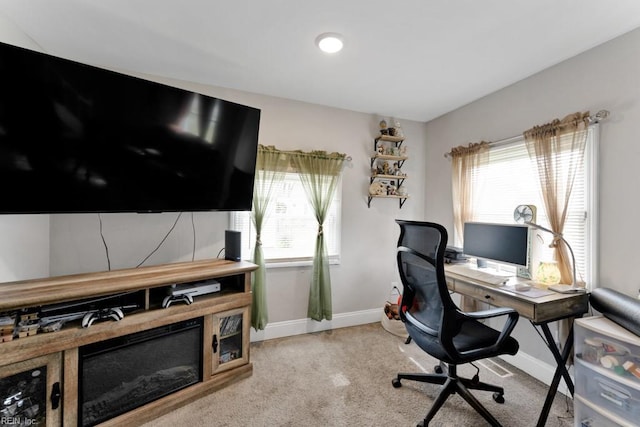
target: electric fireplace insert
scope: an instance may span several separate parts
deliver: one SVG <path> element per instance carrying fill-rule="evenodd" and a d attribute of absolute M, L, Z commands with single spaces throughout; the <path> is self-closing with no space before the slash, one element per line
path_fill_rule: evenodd
<path fill-rule="evenodd" d="M 78 424 L 82 426 L 93 426 L 194 384 L 202 381 L 202 317 L 124 336 L 80 347 L 78 418 Z"/>

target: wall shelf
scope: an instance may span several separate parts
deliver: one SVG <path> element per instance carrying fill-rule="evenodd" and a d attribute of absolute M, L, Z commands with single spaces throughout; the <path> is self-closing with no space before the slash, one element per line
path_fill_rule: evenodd
<path fill-rule="evenodd" d="M 407 175 L 403 173 L 401 169 L 408 157 L 405 153 L 407 147 L 402 147 L 405 138 L 399 136 L 381 135 L 374 138 L 374 151 L 370 158 L 370 162 L 371 172 L 369 180 L 369 193 L 367 199 L 367 204 L 370 209 L 371 201 L 378 198 L 395 199 L 399 200 L 399 208 L 401 209 L 408 198 L 404 185 Z"/>

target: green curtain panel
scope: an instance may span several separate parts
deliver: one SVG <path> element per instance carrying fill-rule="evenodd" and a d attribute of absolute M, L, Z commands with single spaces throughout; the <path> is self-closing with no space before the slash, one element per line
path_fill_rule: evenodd
<path fill-rule="evenodd" d="M 287 154 L 270 146 L 261 146 L 258 149 L 256 164 L 252 213 L 251 217 L 256 230 L 256 240 L 253 261 L 259 268 L 253 273 L 252 290 L 252 314 L 251 325 L 255 330 L 264 330 L 268 322 L 268 310 L 266 298 L 266 278 L 265 263 L 261 240 L 262 226 L 267 216 L 272 192 L 278 183 L 282 181 L 289 162 Z"/>
<path fill-rule="evenodd" d="M 318 227 L 308 307 L 308 317 L 316 321 L 331 320 L 332 316 L 331 282 L 329 268 L 329 262 L 323 232 L 323 225 L 341 174 L 346 155 L 339 153 L 329 153 L 322 151 L 314 151 L 309 153 L 297 152 L 291 152 L 291 158 L 292 164 L 298 171 L 309 201 L 314 211 L 318 223 Z"/>

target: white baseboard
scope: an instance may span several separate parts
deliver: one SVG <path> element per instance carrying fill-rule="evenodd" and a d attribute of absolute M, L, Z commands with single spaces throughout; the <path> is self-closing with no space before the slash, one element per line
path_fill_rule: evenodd
<path fill-rule="evenodd" d="M 252 342 L 297 335 L 360 325 L 377 322 L 381 321 L 382 311 L 381 307 L 376 309 L 365 310 L 354 312 L 337 314 L 333 316 L 332 320 L 324 320 L 320 322 L 307 318 L 281 322 L 269 323 L 263 331 L 257 331 L 252 328 L 250 339 Z"/>
<path fill-rule="evenodd" d="M 381 322 L 382 308 L 333 315 L 332 320 L 315 321 L 308 318 L 271 323 L 267 324 L 264 330 L 258 331 L 251 329 L 250 341 L 253 342 L 298 335 L 372 323 Z M 514 356 L 505 356 L 501 358 L 505 361 L 547 385 L 551 383 L 556 368 L 521 351 Z M 561 381 L 558 391 L 564 394 L 569 394 L 566 385 Z"/>

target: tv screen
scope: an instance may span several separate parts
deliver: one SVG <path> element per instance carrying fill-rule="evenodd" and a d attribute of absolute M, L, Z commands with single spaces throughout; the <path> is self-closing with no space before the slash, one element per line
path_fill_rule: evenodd
<path fill-rule="evenodd" d="M 488 223 L 468 222 L 464 224 L 463 239 L 463 253 L 473 257 L 521 266 L 527 266 L 529 236 L 528 238 L 529 227 L 525 225 L 515 225 Z"/>
<path fill-rule="evenodd" d="M 0 43 L 0 178 L 3 189 L 0 199 L 0 213 L 142 212 L 232 210 L 251 210 L 260 116 L 259 109 Z"/>

